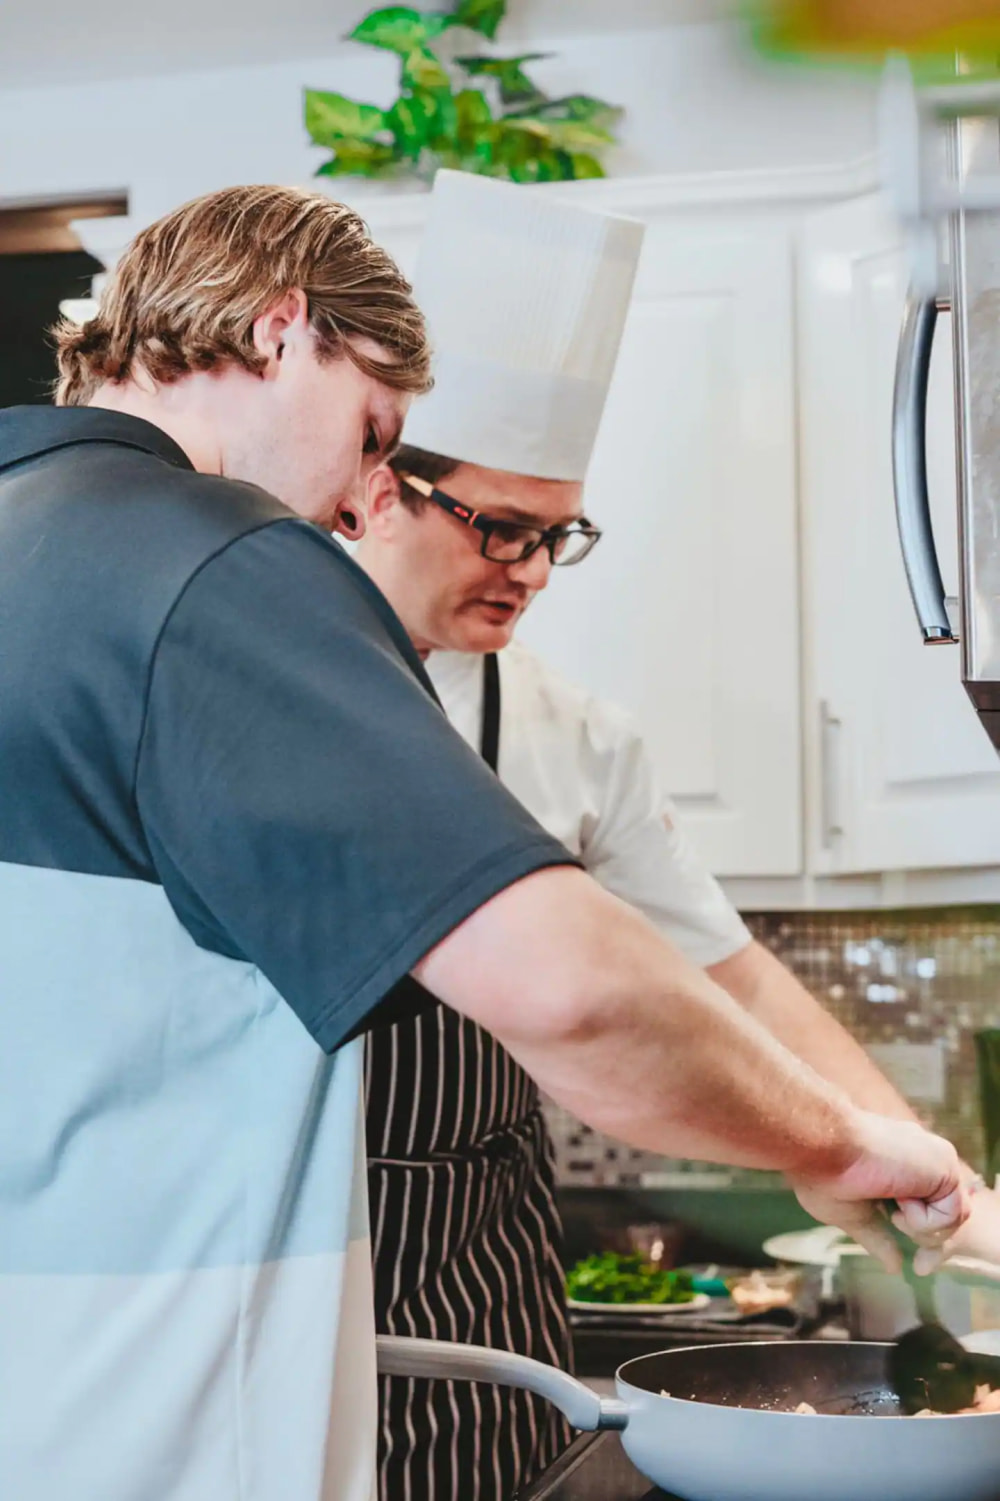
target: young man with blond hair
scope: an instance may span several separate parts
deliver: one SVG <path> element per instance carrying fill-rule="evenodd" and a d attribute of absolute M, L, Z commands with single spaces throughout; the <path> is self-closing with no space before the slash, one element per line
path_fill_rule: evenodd
<path fill-rule="evenodd" d="M 637 916 L 600 889 L 512 798 L 449 727 L 397 617 L 328 531 L 359 532 L 362 488 L 395 444 L 411 394 L 428 387 L 428 345 L 408 285 L 351 212 L 318 195 L 267 187 L 230 189 L 189 204 L 143 232 L 115 270 L 93 321 L 58 333 L 61 406 L 0 412 L 0 1220 L 0 1490 L 19 1501 L 370 1501 L 375 1468 L 375 1355 L 360 1110 L 361 1033 L 417 1004 L 407 976 L 488 1031 L 554 1096 L 593 1124 L 644 1146 L 783 1169 L 815 1212 L 882 1246 L 878 1201 L 901 1199 L 913 1233 L 936 1242 L 968 1211 L 953 1148 L 916 1126 L 868 1114 L 788 1053 Z"/>

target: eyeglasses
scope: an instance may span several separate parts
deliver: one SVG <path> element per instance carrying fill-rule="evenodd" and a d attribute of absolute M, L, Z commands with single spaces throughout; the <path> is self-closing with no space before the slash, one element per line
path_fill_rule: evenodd
<path fill-rule="evenodd" d="M 527 560 L 542 547 L 547 548 L 553 566 L 570 566 L 581 562 L 593 549 L 602 536 L 601 530 L 584 519 L 574 525 L 543 528 L 491 517 L 462 504 L 424 480 L 409 474 L 399 474 L 400 480 L 453 517 L 482 534 L 481 555 L 491 561 L 510 564 Z"/>

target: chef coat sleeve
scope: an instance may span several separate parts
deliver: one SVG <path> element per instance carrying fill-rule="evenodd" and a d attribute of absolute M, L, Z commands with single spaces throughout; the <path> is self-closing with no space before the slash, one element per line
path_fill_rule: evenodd
<path fill-rule="evenodd" d="M 275 522 L 227 545 L 188 582 L 162 631 L 152 668 L 136 777 L 137 802 L 155 870 L 180 920 L 199 945 L 258 966 L 323 1047 L 330 1051 L 368 1024 L 389 990 L 441 939 L 496 893 L 538 868 L 573 862 L 563 846 L 545 834 L 450 727 L 399 623 L 379 592 L 337 544 L 309 524 L 293 520 Z"/>
<path fill-rule="evenodd" d="M 661 787 L 652 759 L 635 725 L 620 709 L 592 700 L 588 706 L 582 752 L 587 764 L 584 777 L 593 789 L 593 816 L 584 820 L 582 850 L 585 868 L 607 889 L 642 912 L 693 962 L 704 968 L 730 958 L 752 941 L 749 931 L 679 825 L 675 808 Z"/>

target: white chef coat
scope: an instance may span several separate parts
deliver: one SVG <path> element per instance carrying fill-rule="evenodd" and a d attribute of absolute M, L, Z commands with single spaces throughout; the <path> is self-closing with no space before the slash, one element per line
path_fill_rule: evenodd
<path fill-rule="evenodd" d="M 751 942 L 748 930 L 678 824 L 676 810 L 661 787 L 650 755 L 632 718 L 617 706 L 598 700 L 567 681 L 526 646 L 514 640 L 499 656 L 501 703 L 499 773 L 503 782 L 547 831 L 567 846 L 601 885 L 643 913 L 694 962 L 703 968 L 729 958 Z M 483 657 L 473 653 L 434 652 L 425 664 L 451 723 L 474 748 L 479 749 L 483 695 Z"/>

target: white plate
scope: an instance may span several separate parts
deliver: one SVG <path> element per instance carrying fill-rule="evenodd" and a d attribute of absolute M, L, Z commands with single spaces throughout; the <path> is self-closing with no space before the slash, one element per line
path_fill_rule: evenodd
<path fill-rule="evenodd" d="M 567 1305 L 570 1310 L 581 1312 L 598 1312 L 604 1314 L 642 1314 L 647 1316 L 651 1313 L 662 1314 L 686 1314 L 705 1309 L 712 1301 L 711 1297 L 704 1293 L 695 1293 L 691 1300 L 681 1303 L 671 1303 L 643 1304 L 635 1303 L 619 1304 L 567 1299 Z"/>
<path fill-rule="evenodd" d="M 817 1226 L 813 1229 L 776 1235 L 763 1243 L 763 1251 L 773 1259 L 780 1262 L 828 1267 L 837 1267 L 842 1255 L 864 1254 L 863 1249 L 850 1240 L 843 1232 L 834 1227 Z"/>

